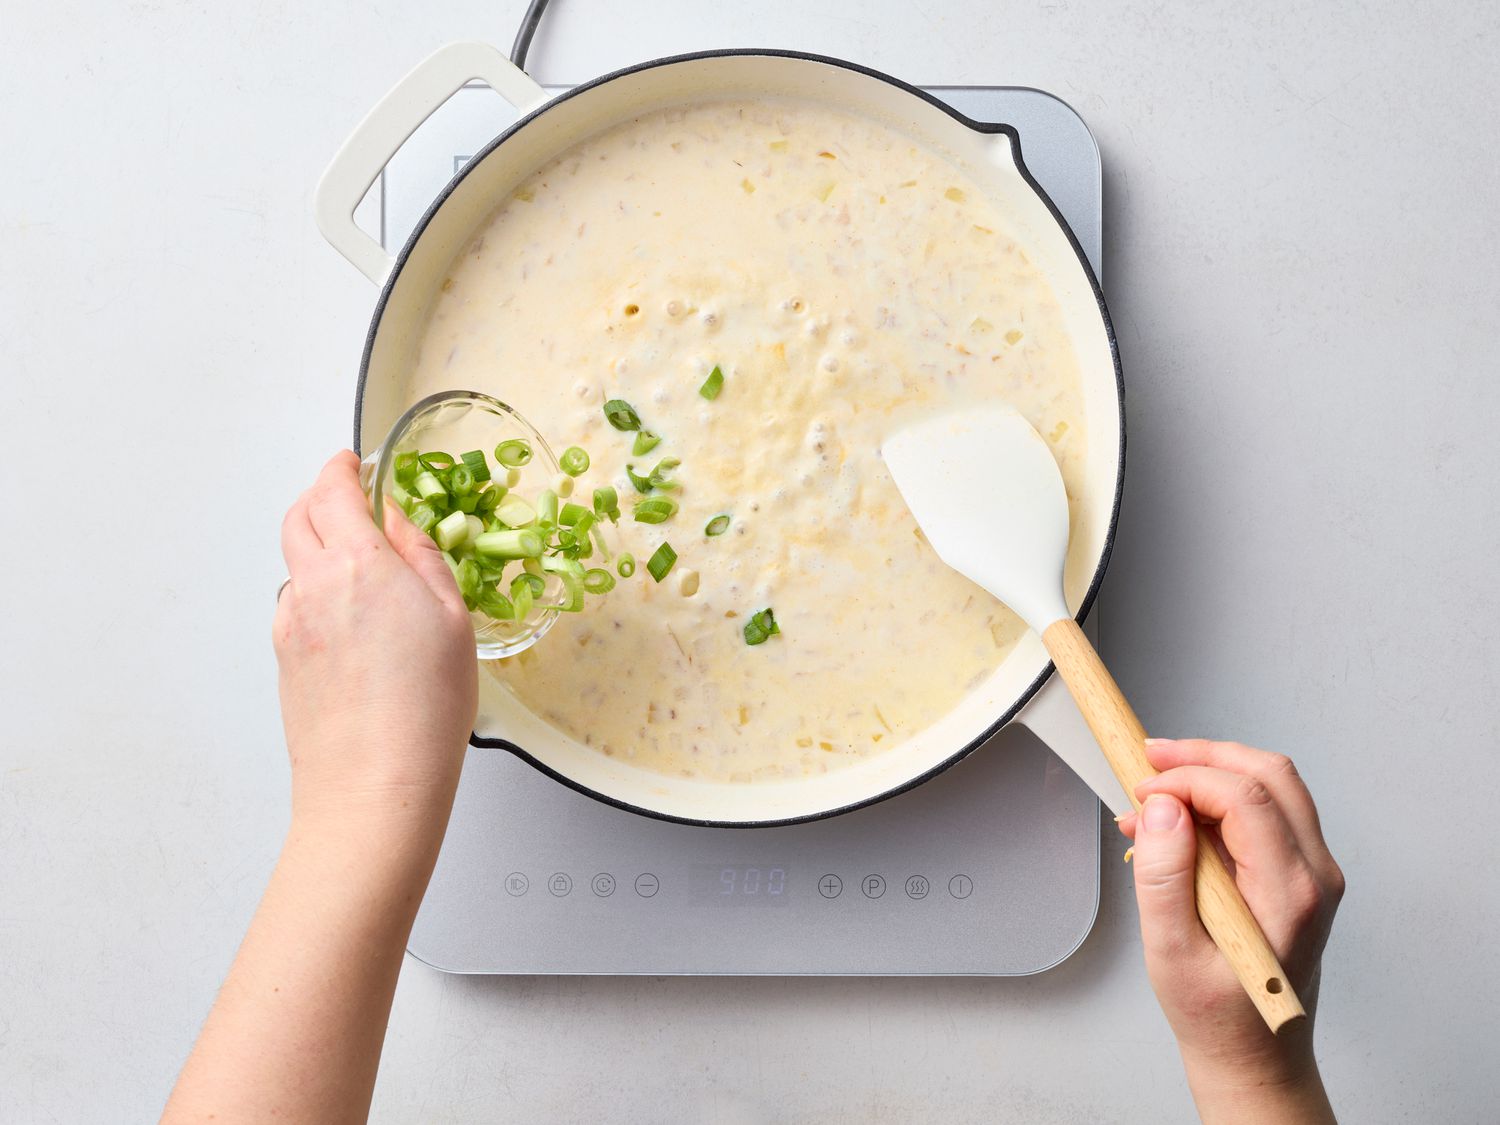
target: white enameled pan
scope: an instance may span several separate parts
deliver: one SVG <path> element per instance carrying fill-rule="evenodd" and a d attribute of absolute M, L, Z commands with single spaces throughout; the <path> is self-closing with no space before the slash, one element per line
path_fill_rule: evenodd
<path fill-rule="evenodd" d="M 1076 554 L 1091 571 L 1074 611 L 1081 621 L 1097 593 L 1111 550 L 1123 475 L 1124 417 L 1116 342 L 1099 285 L 1068 226 L 1024 167 L 1020 135 L 1011 126 L 970 121 L 916 88 L 873 70 L 840 60 L 775 50 L 730 50 L 659 59 L 595 79 L 554 98 L 490 46 L 462 42 L 437 51 L 397 85 L 359 126 L 326 172 L 315 199 L 318 222 L 327 240 L 381 289 L 363 355 L 355 413 L 356 448 L 373 449 L 409 404 L 399 397 L 429 309 L 452 259 L 518 183 L 566 149 L 591 135 L 659 108 L 710 99 L 776 96 L 815 102 L 881 122 L 942 153 L 971 176 L 1012 221 L 1018 240 L 1049 279 L 1072 339 L 1081 370 L 1088 449 Z M 668 778 L 599 754 L 534 717 L 489 676 L 481 676 L 481 706 L 472 743 L 476 752 L 509 751 L 573 788 L 633 812 L 697 824 L 762 827 L 835 815 L 905 791 L 966 757 L 1012 720 L 1024 724 L 1063 757 L 1118 812 L 1125 800 L 1036 637 L 1028 633 L 1004 663 L 954 710 L 933 726 L 881 755 L 831 773 L 792 780 L 739 784 Z M 520 120 L 475 156 L 441 193 L 395 259 L 353 223 L 354 208 L 401 143 L 456 90 L 472 79 L 483 80 L 521 112 Z M 504 386 L 473 388 L 506 398 Z"/>

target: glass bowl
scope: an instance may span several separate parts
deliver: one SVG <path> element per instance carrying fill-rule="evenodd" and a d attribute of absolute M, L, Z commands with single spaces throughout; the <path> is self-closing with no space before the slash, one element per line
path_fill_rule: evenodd
<path fill-rule="evenodd" d="M 522 437 L 530 442 L 534 456 L 523 472 L 534 480 L 545 477 L 546 483 L 537 485 L 537 489 L 549 487 L 560 471 L 556 456 L 540 433 L 513 408 L 486 394 L 464 390 L 451 390 L 430 395 L 410 407 L 395 423 L 383 443 L 361 463 L 360 479 L 370 503 L 375 524 L 384 531 L 385 505 L 374 501 L 377 496 L 390 497 L 394 466 L 398 453 L 444 451 L 456 456 L 467 450 L 480 449 L 488 454 L 502 441 Z M 561 612 L 556 608 L 538 604 L 522 622 L 498 621 L 479 611 L 470 612 L 479 659 L 497 659 L 516 655 L 537 642 L 554 626 Z M 546 575 L 548 587 L 537 601 L 556 600 L 562 586 L 555 576 Z"/>

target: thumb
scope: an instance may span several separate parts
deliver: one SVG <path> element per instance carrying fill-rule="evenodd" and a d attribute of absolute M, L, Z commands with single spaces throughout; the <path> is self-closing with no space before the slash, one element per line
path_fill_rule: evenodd
<path fill-rule="evenodd" d="M 1181 801 L 1167 794 L 1151 794 L 1140 809 L 1135 828 L 1133 866 L 1144 949 L 1148 964 L 1173 960 L 1207 938 L 1196 912 L 1194 877 L 1197 842 L 1194 821 Z"/>
<path fill-rule="evenodd" d="M 436 543 L 412 523 L 398 505 L 387 501 L 385 512 L 385 530 L 387 538 L 393 548 L 406 564 L 420 576 L 437 597 L 443 600 L 452 600 L 458 596 L 456 580 Z"/>

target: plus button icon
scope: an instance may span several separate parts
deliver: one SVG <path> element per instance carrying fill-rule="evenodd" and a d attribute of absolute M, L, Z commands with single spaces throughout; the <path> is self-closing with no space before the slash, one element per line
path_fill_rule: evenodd
<path fill-rule="evenodd" d="M 843 884 L 840 877 L 831 873 L 823 876 L 820 880 L 818 886 L 821 895 L 828 899 L 837 898 L 841 893 Z"/>

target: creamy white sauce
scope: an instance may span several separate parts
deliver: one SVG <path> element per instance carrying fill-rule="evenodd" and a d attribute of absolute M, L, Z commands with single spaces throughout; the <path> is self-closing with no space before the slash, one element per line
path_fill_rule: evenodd
<path fill-rule="evenodd" d="M 718 102 L 646 116 L 579 145 L 527 180 L 453 263 L 421 342 L 410 397 L 452 387 L 487 391 L 517 407 L 557 448 L 580 444 L 594 459 L 582 490 L 613 483 L 626 513 L 614 542 L 637 557 L 641 569 L 581 615 L 567 615 L 539 645 L 519 657 L 486 666 L 536 714 L 599 751 L 656 771 L 722 781 L 819 773 L 891 748 L 943 715 L 1006 657 L 1024 627 L 1004 606 L 943 565 L 919 533 L 877 453 L 881 440 L 905 419 L 935 408 L 1001 399 L 1019 409 L 1052 445 L 1071 498 L 1081 494 L 1085 436 L 1077 365 L 1051 290 L 974 183 L 941 157 L 870 121 L 792 102 Z M 631 523 L 627 461 L 643 474 L 665 456 L 681 458 L 678 515 L 659 527 Z M 599 408 L 610 397 L 628 400 L 663 442 L 643 458 L 630 456 L 631 436 L 610 428 Z M 753 648 L 742 637 L 747 618 L 772 606 L 783 633 Z M 680 555 L 675 570 L 658 586 L 643 563 L 664 540 Z M 698 389 L 716 363 L 726 378 L 717 401 L 704 401 Z M 733 517 L 727 534 L 707 539 L 704 527 L 719 512 Z"/>

